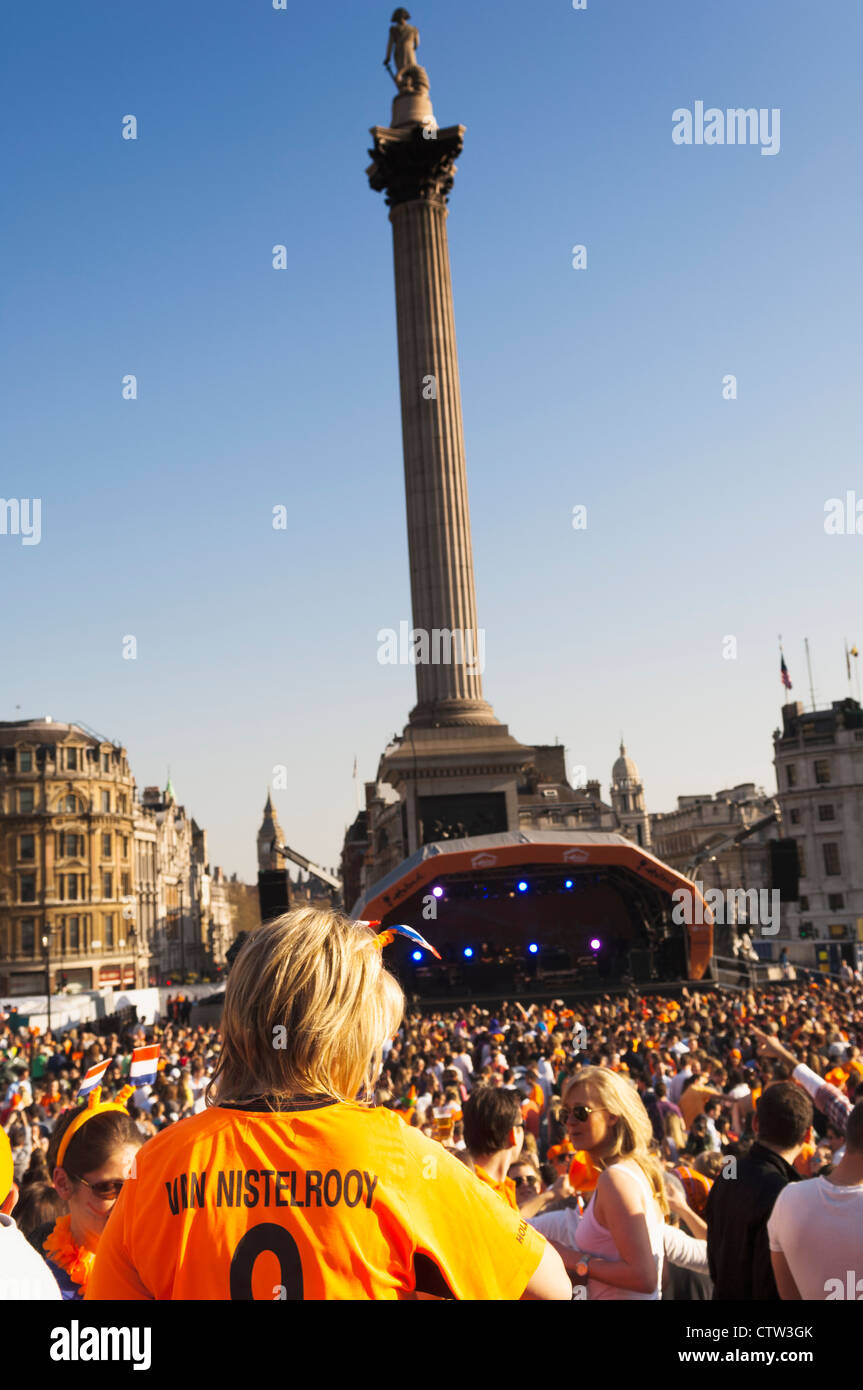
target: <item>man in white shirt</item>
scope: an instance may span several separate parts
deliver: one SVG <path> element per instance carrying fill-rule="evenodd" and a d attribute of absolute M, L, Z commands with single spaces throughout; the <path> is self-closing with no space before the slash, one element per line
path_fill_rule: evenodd
<path fill-rule="evenodd" d="M 845 1155 L 828 1176 L 790 1184 L 780 1192 L 768 1222 L 768 1237 L 775 1279 L 781 1298 L 789 1300 L 863 1300 L 863 1100 L 853 1108 L 847 1122 Z"/>
<path fill-rule="evenodd" d="M 452 1057 L 453 1064 L 460 1071 L 465 1086 L 470 1088 L 473 1076 L 473 1069 L 472 1060 L 470 1056 L 465 1050 Z"/>
<path fill-rule="evenodd" d="M 686 1082 L 695 1072 L 692 1067 L 688 1066 L 676 1074 L 668 1084 L 668 1098 L 671 1103 L 675 1105 L 679 1105 L 679 1099 Z"/>
<path fill-rule="evenodd" d="M 13 1180 L 13 1163 L 11 1149 L 6 1133 L 0 1128 L 0 1301 L 61 1301 L 61 1292 L 46 1263 L 18 1229 L 10 1214 L 18 1202 L 18 1189 Z"/>

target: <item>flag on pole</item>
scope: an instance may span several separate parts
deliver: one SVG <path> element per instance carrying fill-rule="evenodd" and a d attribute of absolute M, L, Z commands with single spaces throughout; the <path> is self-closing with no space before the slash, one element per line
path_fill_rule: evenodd
<path fill-rule="evenodd" d="M 787 666 L 785 662 L 784 656 L 781 652 L 781 679 L 783 684 L 786 689 L 791 690 L 792 686 Z"/>
<path fill-rule="evenodd" d="M 87 1071 L 82 1081 L 77 1094 L 78 1099 L 85 1097 L 96 1087 L 100 1085 L 106 1071 L 111 1064 L 112 1059 L 110 1058 L 103 1062 L 96 1064 Z"/>
<path fill-rule="evenodd" d="M 129 1073 L 129 1082 L 136 1087 L 155 1083 L 158 1067 L 160 1048 L 158 1044 L 137 1047 L 133 1050 Z"/>

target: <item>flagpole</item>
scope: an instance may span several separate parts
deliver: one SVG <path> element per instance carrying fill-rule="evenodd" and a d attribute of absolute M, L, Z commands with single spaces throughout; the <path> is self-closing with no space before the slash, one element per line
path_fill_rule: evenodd
<path fill-rule="evenodd" d="M 814 712 L 816 708 L 810 654 L 808 637 L 804 639 L 805 643 L 806 656 L 810 687 L 810 692 L 812 703 L 812 711 Z"/>

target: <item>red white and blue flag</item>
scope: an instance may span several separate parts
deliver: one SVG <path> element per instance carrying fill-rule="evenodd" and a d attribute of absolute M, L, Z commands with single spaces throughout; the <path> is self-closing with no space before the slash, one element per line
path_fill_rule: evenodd
<path fill-rule="evenodd" d="M 787 667 L 784 658 L 784 654 L 781 654 L 781 679 L 784 686 L 788 690 L 792 689 L 792 685 Z"/>
<path fill-rule="evenodd" d="M 96 1087 L 101 1085 L 105 1072 L 111 1064 L 112 1059 L 110 1058 L 88 1069 L 82 1081 L 77 1094 L 79 1098 L 85 1097 Z"/>
<path fill-rule="evenodd" d="M 136 1087 L 155 1083 L 157 1074 L 160 1049 L 158 1044 L 137 1047 L 133 1050 L 129 1074 L 129 1083 Z"/>

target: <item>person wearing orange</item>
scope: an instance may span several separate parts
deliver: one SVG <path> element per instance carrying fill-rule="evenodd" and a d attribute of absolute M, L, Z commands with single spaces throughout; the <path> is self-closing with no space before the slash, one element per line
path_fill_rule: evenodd
<path fill-rule="evenodd" d="M 285 914 L 251 932 L 234 961 L 227 983 L 222 1026 L 223 1042 L 203 1112 L 161 1132 L 139 1151 L 135 1181 L 126 1184 L 98 1249 L 86 1298 L 124 1300 L 394 1300 L 433 1296 L 458 1299 L 571 1299 L 570 1283 L 558 1255 L 460 1161 L 391 1111 L 370 1105 L 386 1042 L 399 1028 L 404 1008 L 402 991 L 382 963 L 381 941 L 368 926 L 333 912 L 302 908 Z"/>
<path fill-rule="evenodd" d="M 475 1176 L 513 1210 L 518 1210 L 515 1184 L 508 1176 L 508 1170 L 520 1157 L 524 1144 L 525 1127 L 518 1093 L 514 1090 L 480 1085 L 472 1091 L 464 1107 L 464 1128 L 465 1140 Z"/>
<path fill-rule="evenodd" d="M 125 1086 L 115 1102 L 101 1102 L 101 1086 L 95 1086 L 84 1105 L 67 1109 L 55 1123 L 46 1157 L 54 1188 L 67 1205 L 66 1211 L 54 1221 L 35 1228 L 29 1242 L 39 1251 L 57 1282 L 64 1300 L 78 1301 L 85 1297 L 101 1235 L 121 1191 L 129 1178 L 143 1138 L 125 1107 L 133 1088 Z"/>

